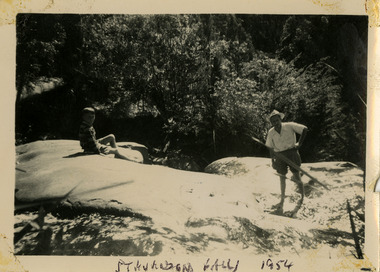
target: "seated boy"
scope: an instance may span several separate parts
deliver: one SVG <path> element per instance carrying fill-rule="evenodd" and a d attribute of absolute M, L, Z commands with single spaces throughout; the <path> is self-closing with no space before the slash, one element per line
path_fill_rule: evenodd
<path fill-rule="evenodd" d="M 80 144 L 83 149 L 85 153 L 100 154 L 114 154 L 116 158 L 119 158 L 129 160 L 129 159 L 120 153 L 117 148 L 115 137 L 113 134 L 111 134 L 97 140 L 96 135 L 95 129 L 93 128 L 93 124 L 95 120 L 95 112 L 94 108 L 88 107 L 82 110 L 82 122 L 80 126 L 79 132 L 79 136 Z"/>

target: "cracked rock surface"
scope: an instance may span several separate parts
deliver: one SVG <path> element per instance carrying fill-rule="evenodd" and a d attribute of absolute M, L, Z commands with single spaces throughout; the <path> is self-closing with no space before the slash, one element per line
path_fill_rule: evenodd
<path fill-rule="evenodd" d="M 271 214 L 267 211 L 280 200 L 279 178 L 273 171 L 268 158 L 225 158 L 212 163 L 205 169 L 205 173 L 183 171 L 157 165 L 149 165 L 97 155 L 75 156 L 80 151 L 79 142 L 67 140 L 33 142 L 16 148 L 17 155 L 16 176 L 16 208 L 23 204 L 47 202 L 60 199 L 49 207 L 40 230 L 36 225 L 15 244 L 15 253 L 21 255 L 92 255 L 157 256 L 169 254 L 181 255 L 185 254 L 197 255 L 227 253 L 243 255 L 279 255 L 283 252 L 300 255 L 315 251 L 322 255 L 351 254 L 355 247 L 347 206 L 349 200 L 360 245 L 364 243 L 364 206 L 363 171 L 353 164 L 342 162 L 327 162 L 304 164 L 303 168 L 329 187 L 329 191 L 303 176 L 306 195 L 304 203 L 295 218 Z M 40 204 L 36 204 L 33 208 L 15 211 L 15 234 L 37 216 Z M 293 209 L 299 197 L 294 183 L 288 178 L 284 211 Z M 41 252 L 41 241 L 45 243 Z"/>

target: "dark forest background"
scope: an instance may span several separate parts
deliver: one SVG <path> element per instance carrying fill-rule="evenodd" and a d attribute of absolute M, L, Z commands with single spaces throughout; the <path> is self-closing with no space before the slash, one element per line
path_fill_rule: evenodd
<path fill-rule="evenodd" d="M 97 109 L 97 118 L 94 125 L 98 136 L 114 133 L 118 141 L 133 141 L 146 145 L 151 152 L 166 156 L 190 158 L 202 167 L 219 158 L 230 156 L 268 156 L 268 151 L 252 141 L 248 135 L 253 135 L 264 141 L 269 127 L 266 117 L 273 109 L 285 112 L 285 121 L 295 121 L 309 126 L 309 133 L 300 154 L 305 162 L 340 160 L 350 161 L 364 168 L 366 115 L 367 36 L 368 22 L 366 16 L 310 16 L 222 14 L 180 15 L 93 15 L 19 14 L 17 18 L 16 103 L 16 144 L 47 139 L 77 139 L 82 107 L 93 106 Z"/>

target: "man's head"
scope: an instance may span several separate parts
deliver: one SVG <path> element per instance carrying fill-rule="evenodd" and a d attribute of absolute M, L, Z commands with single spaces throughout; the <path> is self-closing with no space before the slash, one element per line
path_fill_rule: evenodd
<path fill-rule="evenodd" d="M 278 130 L 282 127 L 281 126 L 283 117 L 284 119 L 284 114 L 276 110 L 273 110 L 271 114 L 269 115 L 268 119 L 274 128 Z"/>
<path fill-rule="evenodd" d="M 87 107 L 82 110 L 82 118 L 87 124 L 92 125 L 94 123 L 95 117 L 95 112 L 94 108 L 90 107 Z"/>

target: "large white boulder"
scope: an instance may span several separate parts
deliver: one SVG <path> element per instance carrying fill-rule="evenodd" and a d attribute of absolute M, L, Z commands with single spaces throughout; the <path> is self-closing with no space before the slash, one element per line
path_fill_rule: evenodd
<path fill-rule="evenodd" d="M 56 205 L 50 205 L 52 212 L 45 217 L 45 228 L 51 228 L 51 240 L 46 254 L 71 255 L 127 255 L 206 254 L 262 255 L 287 253 L 292 254 L 308 254 L 309 250 L 323 247 L 322 258 L 342 251 L 342 247 L 347 253 L 355 249 L 346 204 L 347 199 L 358 215 L 354 220 L 357 232 L 362 236 L 364 223 L 359 219 L 364 210 L 363 171 L 354 165 L 342 162 L 330 162 L 304 165 L 303 167 L 328 186 L 330 191 L 316 184 L 308 188 L 307 196 L 296 218 L 273 215 L 266 211 L 280 200 L 279 178 L 273 171 L 268 158 L 225 158 L 209 165 L 206 169 L 209 173 L 201 173 L 177 170 L 165 166 L 143 164 L 99 155 L 82 155 L 78 141 L 57 140 L 35 142 L 17 147 L 16 184 L 16 232 L 37 214 L 19 210 L 24 204 L 37 203 L 56 199 L 70 193 Z M 27 234 L 14 246 L 17 254 L 33 254 L 37 235 Z M 292 210 L 299 197 L 292 182 L 287 179 L 285 210 Z M 306 184 L 310 181 L 304 176 L 303 180 Z"/>

